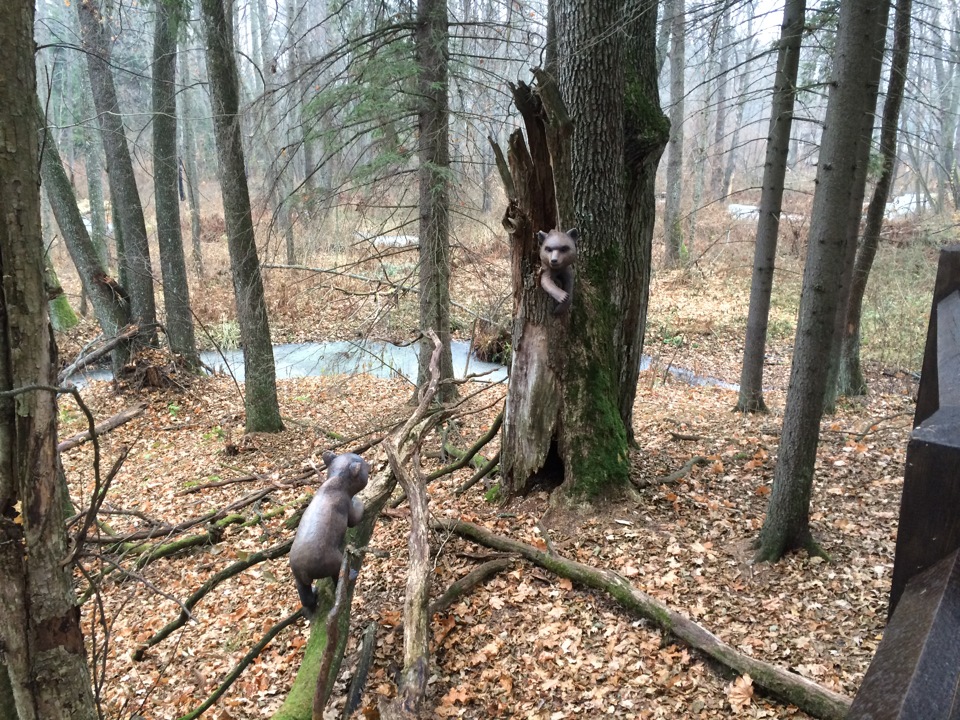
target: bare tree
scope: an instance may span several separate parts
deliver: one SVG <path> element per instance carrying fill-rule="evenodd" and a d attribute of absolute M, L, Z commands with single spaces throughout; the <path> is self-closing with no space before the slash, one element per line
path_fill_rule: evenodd
<path fill-rule="evenodd" d="M 778 50 L 777 68 L 775 76 L 755 246 L 751 291 L 737 409 L 742 412 L 765 411 L 762 388 L 767 329 L 782 205 L 797 82 L 802 35 L 804 27 L 806 0 L 788 0 L 785 5 Z"/>
<path fill-rule="evenodd" d="M 665 265 L 670 268 L 680 263 L 684 248 L 681 209 L 683 186 L 684 121 L 685 23 L 685 9 L 684 0 L 665 0 L 664 6 L 665 12 L 664 22 L 670 22 L 670 99 L 669 114 L 671 127 L 667 155 L 666 199 L 664 213 Z"/>
<path fill-rule="evenodd" d="M 110 62 L 111 54 L 107 35 L 109 29 L 98 0 L 84 0 L 76 3 L 94 103 L 102 136 L 111 191 L 114 225 L 118 226 L 123 245 L 123 253 L 120 261 L 125 267 L 124 280 L 128 285 L 132 318 L 140 327 L 142 341 L 150 343 L 156 342 L 156 312 L 151 261 L 142 205 L 138 191 Z"/>
<path fill-rule="evenodd" d="M 24 720 L 56 719 L 93 720 L 99 716 L 92 694 L 81 626 L 67 553 L 63 478 L 58 473 L 56 431 L 57 417 L 56 396 L 51 390 L 56 374 L 55 349 L 47 315 L 47 300 L 43 279 L 43 243 L 41 231 L 37 109 L 33 30 L 35 3 L 31 0 L 12 0 L 0 6 L 0 41 L 4 49 L 0 62 L 0 134 L 4 139 L 0 162 L 0 264 L 4 277 L 0 315 L 0 576 L 0 606 L 4 610 L 0 628 L 0 717 Z"/>
<path fill-rule="evenodd" d="M 231 25 L 224 7 L 224 0 L 202 0 L 201 7 L 203 16 L 220 179 L 238 320 L 243 344 L 245 372 L 245 394 L 246 428 L 248 432 L 274 432 L 283 429 L 276 392 L 276 375 L 263 285 L 255 239 L 238 114 L 239 106 L 239 83 L 231 36 Z"/>
<path fill-rule="evenodd" d="M 812 536 L 809 523 L 809 510 L 821 416 L 823 411 L 827 380 L 824 370 L 828 362 L 849 238 L 847 228 L 854 191 L 853 183 L 863 141 L 863 114 L 872 111 L 869 101 L 876 89 L 861 81 L 862 68 L 872 61 L 878 39 L 886 32 L 887 3 L 876 4 L 870 0 L 851 0 L 840 5 L 839 30 L 835 48 L 831 86 L 812 213 L 797 332 L 777 464 L 768 509 L 757 545 L 757 560 L 776 561 L 790 550 L 805 549 L 812 553 L 823 553 Z"/>
<path fill-rule="evenodd" d="M 899 124 L 909 58 L 912 0 L 897 0 L 890 74 L 881 122 L 880 149 L 882 165 L 867 212 L 863 234 L 855 260 L 850 295 L 847 305 L 843 332 L 838 380 L 838 393 L 844 395 L 863 395 L 867 388 L 860 361 L 860 336 L 863 300 L 869 275 L 879 244 L 887 201 L 894 178 Z"/>
<path fill-rule="evenodd" d="M 449 187 L 450 157 L 449 153 L 448 56 L 449 37 L 446 0 L 419 0 L 416 45 L 419 68 L 418 81 L 419 99 L 419 179 L 420 327 L 423 332 L 433 330 L 441 340 L 439 401 L 445 402 L 456 396 L 456 387 L 448 381 L 453 378 L 450 319 L 450 266 L 449 218 L 450 210 Z M 429 366 L 434 344 L 425 336 L 420 340 L 418 388 L 430 381 Z"/>
<path fill-rule="evenodd" d="M 200 365 L 196 344 L 180 222 L 179 199 L 179 170 L 177 148 L 176 66 L 177 34 L 183 20 L 183 5 L 165 0 L 158 3 L 156 7 L 153 59 L 153 156 L 156 221 L 163 286 L 166 331 L 171 351 L 179 356 L 188 368 L 197 369 Z"/>

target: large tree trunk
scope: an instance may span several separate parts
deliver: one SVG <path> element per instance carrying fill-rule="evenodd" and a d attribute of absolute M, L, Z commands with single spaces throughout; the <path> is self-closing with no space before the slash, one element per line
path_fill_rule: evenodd
<path fill-rule="evenodd" d="M 451 350 L 450 309 L 449 177 L 448 28 L 446 0 L 419 0 L 416 45 L 418 62 L 419 132 L 419 252 L 420 300 L 419 319 L 422 332 L 432 329 L 441 341 L 440 373 L 441 383 L 438 399 L 442 403 L 456 397 L 456 387 L 448 381 L 453 378 Z M 420 340 L 418 378 L 418 387 L 424 387 L 429 380 L 429 365 L 434 343 L 425 336 Z"/>
<path fill-rule="evenodd" d="M 685 42 L 685 17 L 684 0 L 669 0 L 665 5 L 665 21 L 671 24 L 670 75 L 670 100 L 669 115 L 671 127 L 668 148 L 666 180 L 666 198 L 663 224 L 665 245 L 664 262 L 666 267 L 675 267 L 680 263 L 683 249 L 683 237 L 681 207 L 683 184 L 683 149 Z"/>
<path fill-rule="evenodd" d="M 121 275 L 129 293 L 132 319 L 140 326 L 142 342 L 153 344 L 156 340 L 156 313 L 152 269 L 144 217 L 110 64 L 110 52 L 107 35 L 109 29 L 105 26 L 98 0 L 82 0 L 76 3 L 94 102 L 103 142 L 112 194 L 112 206 L 115 226 L 120 226 L 123 248 L 120 260 L 126 271 Z"/>
<path fill-rule="evenodd" d="M 879 87 L 881 80 L 887 25 L 889 17 L 889 3 L 883 3 L 879 17 L 885 31 L 874 36 L 874 48 L 861 72 L 859 81 L 866 84 L 869 90 L 861 118 L 861 128 L 862 140 L 859 145 L 855 171 L 853 179 L 851 200 L 846 227 L 848 237 L 842 265 L 837 311 L 834 321 L 834 330 L 831 341 L 827 381 L 824 402 L 824 411 L 832 414 L 836 409 L 836 400 L 838 396 L 841 349 L 850 294 L 866 190 L 867 176 L 871 153 Z"/>
<path fill-rule="evenodd" d="M 87 231 L 78 208 L 71 184 L 62 164 L 53 133 L 41 132 L 40 141 L 42 146 L 41 173 L 46 192 L 58 225 L 81 281 L 83 289 L 92 302 L 94 313 L 103 332 L 108 337 L 116 336 L 130 322 L 129 307 L 123 288 L 104 273 L 98 251 Z M 130 351 L 129 342 L 118 345 L 112 357 L 114 371 L 117 375 L 129 358 Z M 42 128 L 44 124 L 39 103 L 35 103 L 34 113 L 38 126 Z"/>
<path fill-rule="evenodd" d="M 624 52 L 621 35 L 604 33 L 603 28 L 624 24 L 622 9 L 602 2 L 560 2 L 556 11 L 557 88 L 550 73 L 538 72 L 539 93 L 523 85 L 514 89 L 515 101 L 526 125 L 529 149 L 518 131 L 510 140 L 510 172 L 504 172 L 510 203 L 505 221 L 513 239 L 514 351 L 504 424 L 502 463 L 507 493 L 520 493 L 536 481 L 562 482 L 567 497 L 594 498 L 625 488 L 627 471 L 626 391 L 619 383 L 634 377 L 627 348 L 615 346 L 629 338 L 631 353 L 639 350 L 638 327 L 644 308 L 644 254 L 649 252 L 646 232 L 631 224 L 631 237 L 626 242 L 627 170 L 652 169 L 662 148 L 666 128 L 662 115 L 649 112 L 654 61 L 651 18 L 643 18 L 641 45 Z M 570 310 L 552 315 L 556 303 L 537 284 L 539 264 L 536 231 L 579 226 L 577 274 Z M 630 187 L 631 223 L 650 212 L 649 177 L 638 177 Z M 631 110 L 624 112 L 625 95 L 630 97 Z M 635 62 L 651 63 L 638 69 Z"/>
<path fill-rule="evenodd" d="M 744 412 L 765 411 L 762 386 L 766 339 L 783 195 L 792 124 L 802 36 L 804 28 L 806 0 L 788 0 L 785 6 L 778 52 L 777 67 L 774 84 L 756 238 L 749 308 L 737 410 Z"/>
<path fill-rule="evenodd" d="M 618 264 L 618 318 L 615 345 L 618 365 L 619 413 L 626 430 L 628 442 L 634 444 L 633 411 L 642 354 L 647 312 L 652 260 L 652 245 L 655 217 L 655 183 L 657 167 L 669 137 L 669 123 L 660 108 L 656 69 L 656 13 L 643 0 L 633 0 L 625 4 L 624 16 L 632 38 L 624 49 L 626 76 L 624 147 L 625 159 L 625 238 L 622 263 Z"/>
<path fill-rule="evenodd" d="M 179 355 L 188 368 L 197 369 L 200 364 L 196 346 L 179 213 L 179 172 L 177 148 L 176 68 L 177 34 L 180 25 L 179 8 L 161 1 L 156 7 L 153 66 L 153 156 L 156 220 L 163 288 L 166 331 L 172 353 Z"/>
<path fill-rule="evenodd" d="M 210 82 L 220 179 L 237 311 L 244 351 L 246 431 L 274 432 L 283 429 L 277 398 L 275 368 L 262 280 L 253 227 L 238 113 L 239 83 L 231 38 L 231 28 L 221 0 L 202 0 L 201 5 L 204 21 L 208 71 Z"/>
<path fill-rule="evenodd" d="M 843 331 L 837 389 L 839 394 L 850 396 L 864 394 L 867 388 L 860 361 L 860 337 L 863 300 L 870 272 L 879 244 L 887 201 L 895 174 L 896 152 L 899 121 L 909 57 L 912 0 L 897 0 L 891 67 L 881 123 L 880 149 L 882 166 L 867 212 L 862 241 L 857 253 Z"/>
<path fill-rule="evenodd" d="M 820 553 L 809 527 L 809 509 L 820 424 L 824 405 L 829 357 L 849 236 L 847 229 L 861 144 L 864 140 L 862 117 L 873 89 L 861 80 L 861 69 L 871 62 L 878 34 L 885 32 L 886 3 L 879 6 L 871 0 L 850 0 L 840 5 L 839 29 L 834 56 L 834 69 L 818 168 L 795 346 L 778 457 L 770 500 L 758 543 L 757 560 L 776 561 L 790 550 L 803 548 Z"/>
<path fill-rule="evenodd" d="M 4 279 L 0 293 L 0 435 L 0 605 L 3 609 L 0 638 L 3 656 L 1 696 L 13 702 L 2 713 L 24 720 L 94 720 L 98 716 L 92 693 L 70 567 L 63 567 L 67 551 L 62 486 L 57 470 L 56 433 L 56 396 L 47 389 L 24 390 L 30 386 L 55 384 L 56 369 L 55 351 L 47 314 L 47 300 L 43 280 L 43 246 L 40 211 L 37 105 L 33 32 L 34 0 L 11 0 L 0 6 L 0 78 L 0 138 L 0 260 L 0 271 Z"/>

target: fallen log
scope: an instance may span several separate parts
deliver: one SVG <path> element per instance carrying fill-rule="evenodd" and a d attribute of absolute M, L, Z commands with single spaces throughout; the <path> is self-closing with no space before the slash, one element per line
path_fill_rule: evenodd
<path fill-rule="evenodd" d="M 142 404 L 124 410 L 108 419 L 96 425 L 92 434 L 89 430 L 74 435 L 60 442 L 57 449 L 61 453 L 74 448 L 90 440 L 93 435 L 100 436 L 118 427 L 143 414 L 147 406 Z"/>
<path fill-rule="evenodd" d="M 698 624 L 633 586 L 622 576 L 613 571 L 596 568 L 542 551 L 531 545 L 498 535 L 469 522 L 436 520 L 431 525 L 444 531 L 451 532 L 493 549 L 519 554 L 534 563 L 556 574 L 581 584 L 607 593 L 628 609 L 651 622 L 664 632 L 671 634 L 738 674 L 749 674 L 757 686 L 813 716 L 825 720 L 844 720 L 850 707 L 851 699 L 827 689 L 799 675 L 772 664 L 742 654 Z"/>

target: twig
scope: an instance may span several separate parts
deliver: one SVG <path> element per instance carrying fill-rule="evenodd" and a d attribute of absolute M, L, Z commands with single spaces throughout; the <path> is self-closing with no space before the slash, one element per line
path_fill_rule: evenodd
<path fill-rule="evenodd" d="M 865 437 L 875 431 L 880 424 L 889 420 L 899 417 L 912 415 L 913 413 L 909 411 L 902 411 L 878 419 L 870 423 L 861 433 L 856 436 L 856 441 L 858 442 L 862 441 Z"/>
<path fill-rule="evenodd" d="M 182 716 L 177 720 L 194 720 L 213 705 L 229 688 L 244 670 L 280 632 L 294 623 L 302 614 L 302 607 L 272 627 L 263 637 L 240 661 L 228 675 L 214 693 L 197 708 L 186 715 Z"/>
<path fill-rule="evenodd" d="M 460 496 L 489 474 L 496 469 L 500 461 L 501 455 L 501 450 L 498 450 L 495 455 L 473 475 L 470 479 L 461 486 L 455 490 L 455 496 Z"/>
<path fill-rule="evenodd" d="M 647 480 L 641 479 L 632 480 L 633 485 L 639 489 L 641 489 L 655 485 L 670 484 L 677 482 L 688 475 L 695 466 L 709 463 L 708 457 L 698 455 L 693 457 L 684 464 L 681 468 L 666 476 Z"/>
<path fill-rule="evenodd" d="M 225 580 L 235 576 L 253 566 L 262 562 L 280 557 L 288 553 L 293 540 L 285 542 L 250 555 L 244 559 L 233 563 L 209 578 L 181 604 L 181 612 L 179 616 L 158 631 L 135 650 L 132 656 L 135 661 L 140 661 L 144 659 L 147 649 L 156 645 L 186 623 L 191 617 L 190 611 L 211 591 Z"/>

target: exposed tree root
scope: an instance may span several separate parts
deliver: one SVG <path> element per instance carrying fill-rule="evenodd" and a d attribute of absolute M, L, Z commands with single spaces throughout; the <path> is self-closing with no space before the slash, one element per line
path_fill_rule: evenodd
<path fill-rule="evenodd" d="M 746 656 L 720 640 L 706 629 L 633 586 L 622 576 L 612 571 L 596 568 L 544 552 L 530 545 L 494 534 L 474 524 L 462 521 L 437 521 L 435 526 L 446 531 L 451 531 L 486 546 L 499 550 L 518 553 L 532 562 L 563 577 L 607 593 L 628 609 L 653 623 L 664 632 L 671 634 L 738 674 L 749 674 L 757 686 L 794 705 L 812 716 L 826 720 L 844 720 L 852 700 L 798 675 L 772 664 Z"/>

